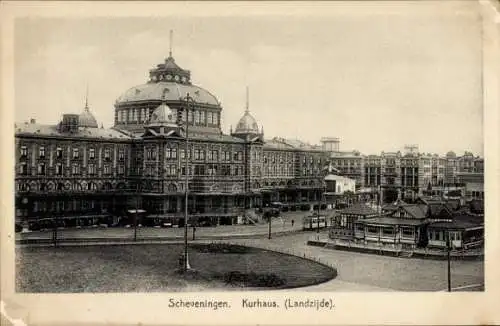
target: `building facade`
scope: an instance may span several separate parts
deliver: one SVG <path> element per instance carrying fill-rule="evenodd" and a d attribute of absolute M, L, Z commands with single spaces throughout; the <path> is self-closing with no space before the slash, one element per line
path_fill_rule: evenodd
<path fill-rule="evenodd" d="M 457 157 L 455 153 L 450 152 L 443 156 L 435 154 L 419 153 L 417 146 L 408 146 L 404 152 L 383 152 L 379 155 L 363 155 L 357 151 L 349 152 L 330 152 L 330 161 L 333 167 L 342 175 L 356 180 L 356 187 L 359 192 L 378 192 L 382 187 L 385 202 L 390 202 L 397 199 L 399 190 L 402 198 L 408 200 L 415 200 L 418 196 L 427 195 L 446 195 L 452 191 L 460 191 L 465 194 L 465 183 L 468 173 L 479 175 L 484 175 L 484 160 L 467 152 L 462 157 Z M 471 192 L 478 198 L 482 185 L 477 186 L 477 181 L 474 185 L 470 184 Z"/>
<path fill-rule="evenodd" d="M 131 209 L 142 209 L 151 223 L 183 223 L 186 190 L 189 196 L 187 205 L 192 223 L 205 224 L 231 224 L 248 209 L 265 206 L 276 200 L 286 204 L 317 202 L 323 190 L 323 172 L 328 156 L 321 146 L 310 145 L 297 140 L 278 138 L 267 140 L 249 110 L 248 99 L 244 114 L 230 134 L 223 134 L 221 127 L 222 106 L 214 95 L 192 83 L 190 71 L 180 68 L 171 55 L 164 62 L 151 70 L 148 82 L 131 88 L 116 99 L 114 127 L 110 128 L 99 127 L 87 104 L 81 114 L 64 114 L 61 121 L 54 125 L 42 125 L 33 121 L 15 124 L 16 156 L 16 221 L 25 224 L 56 217 L 66 225 L 83 225 L 101 223 L 115 223 Z"/>

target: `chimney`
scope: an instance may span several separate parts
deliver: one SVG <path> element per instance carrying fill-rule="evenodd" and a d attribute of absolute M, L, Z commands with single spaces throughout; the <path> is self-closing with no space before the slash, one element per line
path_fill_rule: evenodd
<path fill-rule="evenodd" d="M 35 124 L 36 123 L 36 119 L 32 118 L 31 117 L 30 122 L 31 124 Z"/>

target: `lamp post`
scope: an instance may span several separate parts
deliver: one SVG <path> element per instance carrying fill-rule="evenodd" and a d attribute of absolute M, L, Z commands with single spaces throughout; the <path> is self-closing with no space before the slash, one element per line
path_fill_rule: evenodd
<path fill-rule="evenodd" d="M 134 223 L 134 242 L 138 241 L 137 240 L 137 223 L 139 208 L 139 192 L 140 190 L 139 185 L 139 181 L 136 186 L 135 206 Z"/>
<path fill-rule="evenodd" d="M 56 212 L 54 219 L 53 220 L 54 225 L 53 232 L 53 239 L 54 247 L 56 248 L 58 244 L 58 216 Z"/>
<path fill-rule="evenodd" d="M 320 190 L 318 203 L 317 210 L 317 233 L 319 233 L 320 227 L 320 211 L 321 201 L 321 197 L 322 195 Z"/>
<path fill-rule="evenodd" d="M 451 251 L 451 245 L 450 232 L 451 231 L 447 230 L 447 272 L 448 288 L 448 292 L 451 292 L 451 259 L 450 255 Z"/>
<path fill-rule="evenodd" d="M 183 108 L 186 114 L 185 129 L 185 192 L 184 227 L 184 272 L 187 272 L 189 268 L 188 253 L 188 202 L 189 170 L 189 122 L 190 102 L 192 99 L 189 93 L 187 93 L 185 98 L 183 99 L 186 103 L 185 107 Z"/>

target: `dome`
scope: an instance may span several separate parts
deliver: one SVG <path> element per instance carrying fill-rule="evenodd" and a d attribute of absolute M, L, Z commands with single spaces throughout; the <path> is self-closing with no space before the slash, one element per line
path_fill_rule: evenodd
<path fill-rule="evenodd" d="M 455 152 L 451 151 L 449 151 L 448 153 L 447 151 L 446 157 L 449 158 L 456 158 L 456 156 Z"/>
<path fill-rule="evenodd" d="M 170 108 L 169 106 L 164 103 L 163 103 L 155 109 L 151 115 L 149 125 L 175 125 L 176 123 L 176 117 L 174 113 Z"/>
<path fill-rule="evenodd" d="M 98 128 L 98 125 L 96 120 L 93 114 L 89 111 L 88 107 L 86 107 L 84 111 L 80 114 L 78 118 L 79 126 L 81 127 Z"/>
<path fill-rule="evenodd" d="M 219 106 L 219 103 L 216 97 L 206 90 L 200 87 L 194 85 L 177 83 L 173 82 L 160 81 L 153 83 L 149 83 L 133 87 L 124 92 L 116 101 L 117 105 L 129 103 L 155 100 L 159 101 L 163 99 L 167 101 L 177 101 L 181 98 L 184 98 L 188 92 L 195 102 L 201 104 L 205 104 Z"/>
<path fill-rule="evenodd" d="M 237 125 L 234 133 L 237 134 L 246 133 L 250 133 L 259 134 L 259 131 L 257 123 L 255 119 L 250 113 L 248 109 L 243 116 L 239 121 Z"/>

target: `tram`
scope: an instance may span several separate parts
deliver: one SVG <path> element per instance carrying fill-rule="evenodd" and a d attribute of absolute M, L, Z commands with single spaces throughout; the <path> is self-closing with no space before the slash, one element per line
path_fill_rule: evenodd
<path fill-rule="evenodd" d="M 327 217 L 324 215 L 320 215 L 315 214 L 303 217 L 303 230 L 317 230 L 318 228 L 322 229 L 327 227 Z"/>

